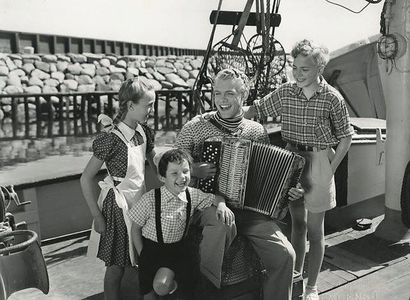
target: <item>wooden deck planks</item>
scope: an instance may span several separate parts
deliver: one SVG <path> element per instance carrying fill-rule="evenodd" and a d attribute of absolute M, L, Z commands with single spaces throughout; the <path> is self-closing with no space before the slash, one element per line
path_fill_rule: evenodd
<path fill-rule="evenodd" d="M 396 263 L 363 277 L 331 291 L 321 294 L 321 300 L 355 299 L 394 300 L 410 300 L 410 261 L 407 256 L 401 262 Z"/>
<path fill-rule="evenodd" d="M 318 287 L 321 300 L 346 300 L 364 299 L 410 300 L 410 244 L 393 244 L 379 239 L 373 235 L 373 229 L 365 231 L 357 231 L 349 228 L 328 234 L 326 238 L 327 247 L 323 264 L 318 280 Z M 74 239 L 41 247 L 47 263 L 50 280 L 50 294 L 46 296 L 37 290 L 31 289 L 18 292 L 10 297 L 9 300 L 19 300 L 32 299 L 36 300 L 51 299 L 84 299 L 103 300 L 102 287 L 104 272 L 104 266 L 98 260 L 86 256 L 85 251 L 88 241 L 85 237 Z M 306 281 L 307 260 L 306 260 L 304 276 Z"/>
<path fill-rule="evenodd" d="M 326 256 L 325 261 L 346 271 L 358 277 L 360 277 L 373 272 L 384 267 L 370 260 L 365 257 L 357 255 L 349 251 L 342 248 L 336 247 L 332 247 L 326 250 Z"/>

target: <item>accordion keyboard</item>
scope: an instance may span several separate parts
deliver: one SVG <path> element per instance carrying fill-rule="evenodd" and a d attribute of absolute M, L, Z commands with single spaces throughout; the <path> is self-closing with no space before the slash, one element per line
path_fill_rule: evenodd
<path fill-rule="evenodd" d="M 217 189 L 215 177 L 216 179 L 220 169 L 219 167 L 221 146 L 221 141 L 206 141 L 203 146 L 202 157 L 202 161 L 205 162 L 212 163 L 217 166 L 217 175 L 209 178 L 199 179 L 198 188 L 205 192 L 210 193 L 215 193 L 216 189 Z"/>

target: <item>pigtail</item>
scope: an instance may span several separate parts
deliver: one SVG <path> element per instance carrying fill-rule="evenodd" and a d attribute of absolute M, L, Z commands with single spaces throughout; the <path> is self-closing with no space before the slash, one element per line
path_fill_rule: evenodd
<path fill-rule="evenodd" d="M 113 121 L 114 124 L 117 124 L 122 121 L 125 117 L 125 115 L 127 111 L 127 102 L 120 102 L 119 105 L 119 110 L 115 117 Z"/>
<path fill-rule="evenodd" d="M 122 121 L 125 117 L 127 111 L 128 111 L 127 107 L 127 103 L 130 99 L 131 100 L 129 95 L 130 93 L 131 88 L 132 90 L 133 79 L 126 79 L 122 84 L 119 90 L 118 95 L 119 109 L 113 121 L 114 124 L 117 124 Z"/>

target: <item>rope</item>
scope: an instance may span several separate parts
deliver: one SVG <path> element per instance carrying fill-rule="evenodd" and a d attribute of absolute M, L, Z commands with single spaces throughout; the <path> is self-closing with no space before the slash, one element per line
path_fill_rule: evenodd
<path fill-rule="evenodd" d="M 216 29 L 216 27 L 220 12 L 223 0 L 219 0 L 217 11 L 214 24 L 213 25 L 210 37 L 204 59 L 201 66 L 200 71 L 193 85 L 194 89 L 193 95 L 196 106 L 195 111 L 199 112 L 200 113 L 205 110 L 205 108 L 200 98 L 200 94 L 202 89 L 203 82 L 205 81 L 207 69 L 208 62 L 211 50 Z"/>
<path fill-rule="evenodd" d="M 270 10 L 270 0 L 267 0 L 266 5 L 266 16 L 265 20 L 266 28 L 266 33 L 269 38 L 270 28 L 270 19 L 271 15 Z M 269 39 L 268 37 L 267 46 L 266 44 L 267 48 L 265 49 L 269 49 Z"/>

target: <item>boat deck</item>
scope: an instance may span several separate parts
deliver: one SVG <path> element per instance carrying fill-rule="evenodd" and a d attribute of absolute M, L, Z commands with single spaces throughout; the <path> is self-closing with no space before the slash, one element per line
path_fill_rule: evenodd
<path fill-rule="evenodd" d="M 387 299 L 410 300 L 410 245 L 406 243 L 396 244 L 377 238 L 374 234 L 374 230 L 383 218 L 383 214 L 373 218 L 371 227 L 366 230 L 357 230 L 352 227 L 336 228 L 326 228 L 326 249 L 324 262 L 318 280 L 318 286 L 320 293 L 320 298 L 324 300 L 381 299 Z M 44 295 L 39 290 L 31 289 L 20 291 L 11 296 L 9 300 L 42 299 L 91 299 L 98 300 L 103 299 L 103 287 L 104 265 L 96 259 L 85 256 L 88 241 L 88 237 L 78 237 L 73 239 L 42 246 L 42 250 L 47 264 L 50 281 L 50 291 L 48 295 Z M 134 282 L 130 278 L 123 287 L 128 293 L 127 299 L 137 299 Z"/>

